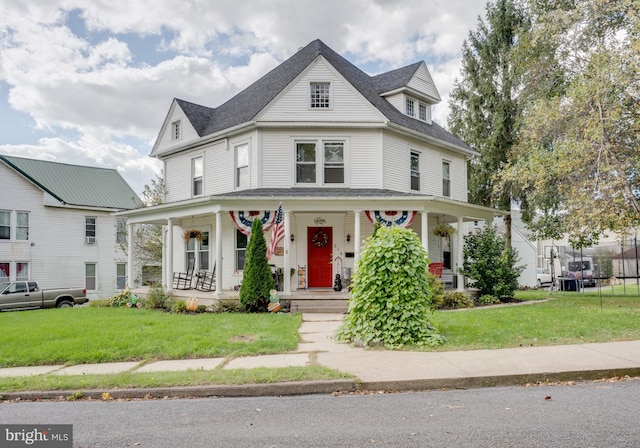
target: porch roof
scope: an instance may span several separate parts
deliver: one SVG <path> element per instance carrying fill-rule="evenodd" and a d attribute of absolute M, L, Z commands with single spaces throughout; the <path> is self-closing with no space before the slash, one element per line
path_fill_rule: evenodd
<path fill-rule="evenodd" d="M 403 210 L 420 211 L 441 215 L 444 220 L 455 221 L 459 216 L 468 221 L 477 220 L 490 220 L 495 216 L 508 215 L 506 211 L 476 205 L 437 196 L 402 192 L 385 189 L 317 188 L 264 188 L 231 192 L 217 195 L 213 195 L 149 207 L 115 213 L 115 215 L 128 218 L 131 223 L 148 223 L 165 224 L 168 218 L 177 219 L 188 217 L 207 215 L 220 212 L 244 210 L 275 210 L 281 202 L 285 211 L 295 212 L 347 212 L 371 210 Z"/>

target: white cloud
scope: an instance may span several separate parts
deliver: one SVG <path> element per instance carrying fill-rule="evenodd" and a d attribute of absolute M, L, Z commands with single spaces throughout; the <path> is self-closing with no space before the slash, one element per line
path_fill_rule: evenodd
<path fill-rule="evenodd" d="M 99 164 L 118 168 L 132 185 L 148 183 L 158 170 L 157 162 L 147 157 L 172 100 L 176 97 L 210 106 L 217 106 L 254 81 L 307 43 L 318 38 L 338 52 L 354 58 L 354 62 L 377 73 L 425 59 L 443 99 L 434 112 L 435 120 L 445 124 L 448 108 L 446 102 L 458 69 L 461 44 L 476 23 L 476 17 L 484 12 L 484 1 L 457 0 L 420 2 L 400 0 L 327 0 L 316 7 L 298 0 L 270 0 L 256 1 L 216 0 L 215 6 L 196 0 L 64 0 L 41 2 L 20 2 L 0 0 L 0 80 L 9 86 L 9 106 L 32 116 L 37 127 L 53 136 L 33 145 L 3 145 L 0 135 L 0 152 L 76 163 Z M 131 35 L 152 37 L 159 43 L 152 64 L 127 40 Z M 85 30 L 69 28 L 70 17 L 77 15 L 85 21 Z M 119 143 L 133 140 L 147 142 L 136 146 Z"/>

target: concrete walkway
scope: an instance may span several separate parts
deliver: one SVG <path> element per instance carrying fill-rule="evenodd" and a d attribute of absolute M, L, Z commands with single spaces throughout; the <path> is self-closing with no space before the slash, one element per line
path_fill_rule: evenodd
<path fill-rule="evenodd" d="M 300 328 L 301 341 L 294 353 L 237 358 L 228 361 L 223 358 L 157 361 L 148 363 L 126 362 L 64 366 L 21 367 L 0 369 L 0 377 L 14 377 L 34 375 L 65 375 L 110 374 L 129 371 L 135 372 L 183 371 L 190 370 L 270 368 L 318 364 L 354 375 L 358 379 L 322 382 L 287 383 L 258 385 L 187 388 L 175 388 L 157 391 L 149 395 L 204 396 L 275 395 L 363 390 L 405 390 L 478 387 L 548 381 L 592 379 L 620 375 L 640 376 L 640 341 L 634 341 L 557 346 L 512 348 L 508 349 L 442 352 L 423 352 L 368 350 L 337 343 L 331 337 L 342 322 L 343 314 L 303 314 L 303 322 Z M 128 393 L 124 390 L 117 391 L 119 395 L 133 397 L 150 391 L 145 389 Z M 62 395 L 59 391 L 48 393 L 31 393 L 40 398 Z M 24 394 L 2 394 L 5 400 L 19 395 L 28 400 L 32 396 Z"/>

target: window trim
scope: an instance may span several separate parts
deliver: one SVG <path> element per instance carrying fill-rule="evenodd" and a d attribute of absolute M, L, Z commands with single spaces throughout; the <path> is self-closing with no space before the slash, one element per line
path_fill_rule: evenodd
<path fill-rule="evenodd" d="M 293 185 L 297 187 L 325 187 L 329 188 L 342 187 L 346 187 L 349 183 L 349 168 L 348 164 L 349 156 L 349 139 L 345 137 L 323 137 L 319 138 L 302 138 L 293 140 L 293 155 L 294 159 L 293 176 Z M 327 177 L 324 171 L 332 166 L 327 164 L 325 156 L 325 151 L 326 145 L 342 144 L 342 166 L 343 182 L 339 183 L 335 182 L 327 182 Z M 313 163 L 305 162 L 298 162 L 298 145 L 302 144 L 310 144 L 314 145 L 315 159 Z M 298 182 L 298 166 L 302 164 L 315 167 L 315 178 L 314 182 Z"/>
<path fill-rule="evenodd" d="M 1 224 L 1 227 L 6 228 L 8 228 L 8 237 L 6 238 L 1 238 L 0 241 L 11 241 L 11 216 L 12 214 L 10 210 L 0 210 L 1 215 L 6 213 L 8 217 L 8 223 L 6 224 Z"/>
<path fill-rule="evenodd" d="M 84 275 L 85 279 L 85 289 L 88 291 L 97 291 L 97 263 L 93 262 L 85 262 L 85 271 Z M 87 268 L 90 266 L 93 266 L 94 271 L 93 273 L 93 277 L 88 276 Z M 89 278 L 93 278 L 94 283 L 93 288 L 90 288 L 88 284 L 88 280 Z"/>
<path fill-rule="evenodd" d="M 235 175 L 235 179 L 234 183 L 236 189 L 245 189 L 250 188 L 251 184 L 250 174 L 251 176 L 250 167 L 250 147 L 249 142 L 244 142 L 234 146 L 234 153 Z M 246 148 L 246 165 L 240 165 L 239 156 L 239 150 L 245 148 Z M 243 169 L 246 168 L 246 185 L 239 183 L 244 178 L 240 175 L 241 173 L 241 169 Z"/>
<path fill-rule="evenodd" d="M 182 133 L 181 120 L 176 120 L 171 123 L 171 139 L 172 141 L 176 141 L 181 140 L 182 136 Z"/>
<path fill-rule="evenodd" d="M 85 216 L 85 244 L 97 244 L 97 216 Z M 92 219 L 93 221 L 93 229 L 91 232 L 90 228 L 91 224 L 88 221 Z M 90 234 L 92 231 L 93 235 Z"/>
<path fill-rule="evenodd" d="M 311 81 L 309 84 L 309 93 L 308 97 L 309 99 L 308 108 L 311 110 L 333 110 L 333 88 L 331 81 Z M 326 86 L 326 94 L 315 89 L 314 86 Z"/>
<path fill-rule="evenodd" d="M 16 224 L 15 237 L 16 241 L 29 241 L 30 225 L 31 220 L 30 219 L 30 212 L 28 211 L 16 211 Z M 19 217 L 21 214 L 26 215 L 27 219 L 27 225 L 22 227 L 19 223 Z M 24 229 L 26 226 L 26 238 L 19 238 L 19 229 Z"/>
<path fill-rule="evenodd" d="M 442 196 L 445 197 L 451 198 L 451 161 L 447 160 L 442 160 Z M 445 179 L 445 166 L 448 166 L 447 172 L 447 176 Z"/>
<path fill-rule="evenodd" d="M 127 263 L 125 262 L 117 262 L 116 265 L 116 276 L 115 274 L 116 281 L 115 288 L 117 291 L 121 291 L 127 288 Z M 119 275 L 118 271 L 120 266 L 123 266 L 124 271 L 123 275 Z M 120 288 L 118 283 L 119 279 L 123 280 L 122 288 Z"/>
<path fill-rule="evenodd" d="M 191 158 L 191 197 L 200 197 L 204 195 L 204 157 L 202 155 Z M 197 161 L 201 164 L 200 169 L 201 171 L 200 176 L 196 176 L 196 172 L 198 167 L 196 165 Z M 197 189 L 198 185 L 200 190 L 198 194 Z"/>
<path fill-rule="evenodd" d="M 243 233 L 238 229 L 236 227 L 236 231 L 234 241 L 234 254 L 235 272 L 243 272 L 246 260 L 246 250 L 248 243 L 248 236 Z M 240 234 L 245 239 L 245 243 L 244 247 L 240 247 L 238 243 Z M 239 252 L 244 254 L 242 267 L 240 269 L 239 262 Z"/>
<path fill-rule="evenodd" d="M 407 96 L 406 98 L 405 96 L 405 113 L 406 115 L 411 117 L 415 117 L 415 105 L 416 101 L 412 98 Z"/>
<path fill-rule="evenodd" d="M 127 245 L 128 240 L 127 239 L 128 235 L 127 234 L 127 220 L 124 218 L 116 218 L 116 244 Z"/>
<path fill-rule="evenodd" d="M 415 150 L 410 150 L 410 191 L 421 191 L 421 184 L 420 157 L 421 153 Z M 413 161 L 414 155 L 417 160 L 418 165 L 417 166 L 417 170 L 413 170 Z M 417 178 L 417 183 L 418 181 L 417 188 L 413 188 L 413 181 L 414 177 Z M 414 176 L 414 173 L 417 173 L 417 176 Z"/>

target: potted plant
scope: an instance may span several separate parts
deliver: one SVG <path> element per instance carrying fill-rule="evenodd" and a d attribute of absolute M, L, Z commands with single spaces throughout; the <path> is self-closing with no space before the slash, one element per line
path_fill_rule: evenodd
<path fill-rule="evenodd" d="M 193 229 L 186 229 L 183 235 L 183 239 L 187 242 L 192 238 L 194 238 L 198 240 L 198 241 L 202 241 L 203 237 L 203 233 L 199 230 Z"/>
<path fill-rule="evenodd" d="M 455 229 L 450 225 L 446 223 L 445 224 L 441 224 L 436 227 L 433 231 L 433 234 L 437 236 L 443 237 L 447 237 L 452 235 L 455 233 Z"/>

